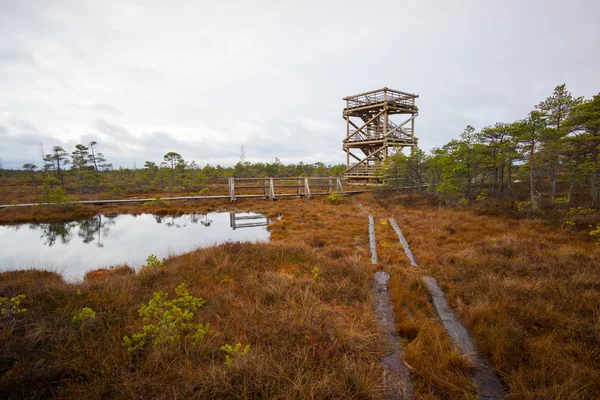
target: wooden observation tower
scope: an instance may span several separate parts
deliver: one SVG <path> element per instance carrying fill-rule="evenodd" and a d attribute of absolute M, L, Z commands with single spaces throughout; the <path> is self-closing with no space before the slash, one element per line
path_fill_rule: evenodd
<path fill-rule="evenodd" d="M 347 168 L 343 176 L 351 181 L 374 182 L 379 181 L 376 171 L 381 167 L 388 156 L 392 155 L 406 147 L 411 147 L 417 145 L 417 139 L 414 135 L 414 121 L 418 114 L 418 109 L 415 104 L 416 95 L 387 88 L 384 88 L 351 96 L 345 97 L 346 105 L 343 111 L 343 117 L 346 121 L 347 130 L 346 137 L 343 141 L 343 149 L 346 153 Z M 399 121 L 395 122 L 389 118 L 395 114 Z"/>

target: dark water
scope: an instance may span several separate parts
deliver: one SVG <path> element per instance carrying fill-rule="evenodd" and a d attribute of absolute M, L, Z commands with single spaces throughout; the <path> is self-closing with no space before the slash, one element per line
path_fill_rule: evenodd
<path fill-rule="evenodd" d="M 112 265 L 127 264 L 133 267 L 140 267 L 151 253 L 163 259 L 169 255 L 178 254 L 198 248 L 231 241 L 268 241 L 269 235 L 266 226 L 268 221 L 263 215 L 248 213 L 240 214 L 220 213 L 190 214 L 176 217 L 145 214 L 137 216 L 127 215 L 110 216 L 98 215 L 87 220 L 57 223 L 25 224 L 0 226 L 0 271 L 20 269 L 39 268 L 62 272 L 66 280 L 74 280 L 82 278 L 87 271 Z"/>

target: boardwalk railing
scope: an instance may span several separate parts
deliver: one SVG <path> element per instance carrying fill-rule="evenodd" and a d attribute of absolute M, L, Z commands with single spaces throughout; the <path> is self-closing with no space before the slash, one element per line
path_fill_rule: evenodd
<path fill-rule="evenodd" d="M 252 215 L 241 215 L 234 213 L 230 213 L 230 227 L 234 230 L 242 228 L 267 226 L 271 222 L 269 218 L 264 215 L 260 214 Z"/>
<path fill-rule="evenodd" d="M 280 197 L 304 197 L 309 199 L 313 196 L 327 195 L 334 191 L 343 194 L 352 194 L 372 191 L 374 189 L 366 189 L 348 190 L 344 189 L 341 179 L 336 177 L 297 177 L 275 178 L 232 178 L 228 178 L 228 194 L 210 195 L 166 197 L 159 199 L 163 201 L 214 199 L 229 199 L 233 202 L 240 198 L 265 198 L 273 201 Z M 132 198 L 128 199 L 111 199 L 72 201 L 60 203 L 62 204 L 85 204 L 94 205 L 128 203 L 143 203 L 156 201 L 156 198 Z M 2 204 L 0 208 L 23 207 L 38 206 L 40 203 L 27 203 L 23 204 Z"/>
<path fill-rule="evenodd" d="M 304 197 L 308 199 L 312 196 L 327 195 L 333 192 L 337 192 L 341 194 L 347 194 L 364 192 L 369 190 L 352 190 L 348 191 L 344 189 L 341 179 L 336 177 L 285 177 L 253 178 L 235 178 L 231 177 L 228 183 L 230 201 L 235 202 L 237 198 L 256 197 L 263 197 L 271 200 L 275 200 L 280 197 Z"/>

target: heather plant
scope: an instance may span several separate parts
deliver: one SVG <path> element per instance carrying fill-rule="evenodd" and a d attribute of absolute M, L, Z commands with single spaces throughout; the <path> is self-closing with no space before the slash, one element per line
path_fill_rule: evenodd
<path fill-rule="evenodd" d="M 518 212 L 525 215 L 528 220 L 529 218 L 530 220 L 533 209 L 534 203 L 531 201 L 517 201 L 515 203 Z"/>
<path fill-rule="evenodd" d="M 168 294 L 164 292 L 155 292 L 151 300 L 139 309 L 139 315 L 142 319 L 143 325 L 142 331 L 123 338 L 123 345 L 130 354 L 140 351 L 148 344 L 154 347 L 165 345 L 172 345 L 184 339 L 195 344 L 200 341 L 209 330 L 209 324 L 199 324 L 194 321 L 195 311 L 205 304 L 205 300 L 199 297 L 195 297 L 188 292 L 183 282 L 175 290 L 176 297 L 170 300 Z"/>
<path fill-rule="evenodd" d="M 600 224 L 597 224 L 595 228 L 589 232 L 589 235 L 596 238 L 598 242 L 599 246 L 600 244 Z"/>
<path fill-rule="evenodd" d="M 88 307 L 84 307 L 79 313 L 73 316 L 72 320 L 73 324 L 79 324 L 83 325 L 86 321 L 97 318 L 96 317 L 96 313 L 93 309 Z"/>
<path fill-rule="evenodd" d="M 585 219 L 585 216 L 594 213 L 595 211 L 594 209 L 581 207 L 571 207 L 565 214 L 561 226 L 564 230 L 565 227 L 572 227 L 576 226 L 578 221 Z"/>
<path fill-rule="evenodd" d="M 145 264 L 141 267 L 140 272 L 142 275 L 158 273 L 164 271 L 165 267 L 163 261 L 159 259 L 156 255 L 152 254 L 147 257 Z"/>
<path fill-rule="evenodd" d="M 9 299 L 6 297 L 0 297 L 0 314 L 2 318 L 9 319 L 17 315 L 22 313 L 27 312 L 27 309 L 21 307 L 21 303 L 26 297 L 26 295 L 22 294 L 16 296 Z"/>
<path fill-rule="evenodd" d="M 319 273 L 319 268 L 316 266 L 312 269 L 311 274 L 312 278 L 315 279 L 318 277 Z"/>
<path fill-rule="evenodd" d="M 343 201 L 343 197 L 340 193 L 336 192 L 331 192 L 327 197 L 327 201 L 331 204 L 337 205 L 342 203 Z"/>
<path fill-rule="evenodd" d="M 246 356 L 250 349 L 250 344 L 244 346 L 240 343 L 238 343 L 234 346 L 230 345 L 231 344 L 226 344 L 220 347 L 220 350 L 225 353 L 225 364 L 227 367 L 231 367 L 235 358 Z"/>

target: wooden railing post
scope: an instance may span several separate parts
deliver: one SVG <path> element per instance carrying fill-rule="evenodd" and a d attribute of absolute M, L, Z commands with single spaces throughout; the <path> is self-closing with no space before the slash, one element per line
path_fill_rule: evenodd
<path fill-rule="evenodd" d="M 304 178 L 305 188 L 305 195 L 306 199 L 310 199 L 311 196 L 309 182 L 307 178 Z"/>
<path fill-rule="evenodd" d="M 274 187 L 273 178 L 269 178 L 270 188 L 270 199 L 274 201 L 275 199 L 275 192 Z"/>
<path fill-rule="evenodd" d="M 231 177 L 229 179 L 229 193 L 231 202 L 235 202 L 235 190 L 234 179 L 235 178 Z"/>
<path fill-rule="evenodd" d="M 341 181 L 341 180 L 338 176 L 337 181 L 337 189 L 338 193 L 342 194 L 344 193 L 343 188 Z"/>
<path fill-rule="evenodd" d="M 302 194 L 302 183 L 301 179 L 298 179 L 298 181 L 297 194 L 300 195 Z"/>

